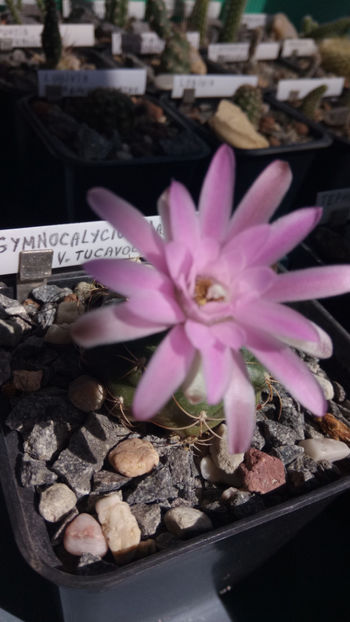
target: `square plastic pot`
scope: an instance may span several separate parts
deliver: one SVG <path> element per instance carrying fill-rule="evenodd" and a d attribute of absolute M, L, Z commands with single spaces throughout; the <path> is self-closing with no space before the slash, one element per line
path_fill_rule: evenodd
<path fill-rule="evenodd" d="M 297 534 L 306 525 L 317 516 L 339 495 L 350 490 L 350 476 L 344 475 L 339 480 L 291 499 L 261 512 L 187 541 L 183 541 L 168 549 L 110 572 L 92 576 L 74 575 L 63 570 L 62 563 L 54 553 L 44 521 L 37 512 L 34 491 L 17 485 L 16 462 L 20 448 L 17 433 L 7 431 L 4 425 L 0 437 L 0 474 L 5 499 L 17 545 L 28 564 L 54 587 L 60 605 L 63 622 L 94 622 L 107 619 L 116 622 L 154 622 L 158 620 L 182 622 L 198 621 L 207 622 L 227 622 L 218 594 L 229 585 L 233 585 L 247 577 Z M 317 302 L 302 305 L 302 311 L 324 328 L 333 338 L 335 354 L 328 363 L 332 370 L 332 376 L 338 379 L 345 387 L 350 388 L 350 337 Z M 324 539 L 333 539 L 333 533 L 324 533 Z M 2 421 L 7 413 L 3 412 Z"/>
<path fill-rule="evenodd" d="M 65 148 L 64 144 L 51 134 L 31 109 L 31 98 L 24 98 L 18 104 L 18 132 L 25 188 L 29 188 L 33 203 L 32 210 L 28 209 L 23 218 L 22 226 L 27 225 L 87 221 L 94 220 L 95 216 L 86 203 L 86 193 L 91 187 L 100 186 L 110 189 L 142 210 L 144 214 L 151 215 L 155 213 L 157 200 L 173 179 L 181 180 L 194 194 L 198 192 L 210 158 L 210 149 L 201 138 L 195 135 L 176 112 L 162 104 L 165 113 L 178 128 L 185 133 L 186 139 L 191 145 L 191 153 L 185 154 L 135 158 L 131 160 L 88 161 L 75 156 Z"/>

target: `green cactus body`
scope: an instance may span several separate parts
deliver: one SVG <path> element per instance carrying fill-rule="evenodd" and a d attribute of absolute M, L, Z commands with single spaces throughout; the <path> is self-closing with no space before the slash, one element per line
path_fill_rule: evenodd
<path fill-rule="evenodd" d="M 160 68 L 162 72 L 174 74 L 179 73 L 190 73 L 191 68 L 190 61 L 190 45 L 185 36 L 179 32 L 175 32 L 167 39 L 165 48 L 161 56 L 160 61 L 161 61 Z"/>
<path fill-rule="evenodd" d="M 46 9 L 45 14 L 44 26 L 41 37 L 43 50 L 45 55 L 47 67 L 54 69 L 59 62 L 62 52 L 62 42 L 59 29 L 58 16 L 55 0 L 45 0 L 45 5 Z"/>
<path fill-rule="evenodd" d="M 307 15 L 303 17 L 301 24 L 301 35 L 307 37 L 310 35 L 308 34 L 320 26 L 319 25 L 310 15 Z"/>
<path fill-rule="evenodd" d="M 175 0 L 173 14 L 171 18 L 171 21 L 176 24 L 179 25 L 183 24 L 185 20 L 185 0 Z"/>
<path fill-rule="evenodd" d="M 237 90 L 233 97 L 233 103 L 241 108 L 255 128 L 258 128 L 263 112 L 263 100 L 261 90 L 257 87 L 250 85 L 242 85 Z"/>
<path fill-rule="evenodd" d="M 16 25 L 17 24 L 22 24 L 22 21 L 19 12 L 18 7 L 16 7 L 14 0 L 5 0 L 6 5 Z"/>
<path fill-rule="evenodd" d="M 145 18 L 148 23 L 153 30 L 162 38 L 167 40 L 172 34 L 172 25 L 167 13 L 167 9 L 163 0 L 147 0 L 146 9 L 146 13 Z"/>
<path fill-rule="evenodd" d="M 45 13 L 45 4 L 44 0 L 36 0 L 36 4 L 40 12 L 44 19 Z"/>
<path fill-rule="evenodd" d="M 305 36 L 316 39 L 325 39 L 331 37 L 338 37 L 346 35 L 350 29 L 350 16 L 348 17 L 343 17 L 331 22 L 326 23 L 316 27 L 312 28 L 310 24 L 306 26 L 308 30 L 304 30 L 302 36 L 306 37 Z"/>
<path fill-rule="evenodd" d="M 327 90 L 327 85 L 322 85 L 312 90 L 308 95 L 306 95 L 303 99 L 301 103 L 300 110 L 303 114 L 311 119 L 315 120 L 317 111 L 319 107 L 322 98 Z"/>
<path fill-rule="evenodd" d="M 121 136 L 127 135 L 133 127 L 135 119 L 135 105 L 129 96 L 112 88 L 101 88 L 91 90 L 83 101 L 79 101 L 79 98 L 75 98 L 71 101 L 69 111 L 72 115 L 77 117 L 88 125 L 94 129 L 109 136 L 114 130 L 118 130 Z"/>
<path fill-rule="evenodd" d="M 322 60 L 322 66 L 325 70 L 350 79 L 350 40 L 342 38 L 335 38 L 331 39 L 327 39 L 321 42 L 319 48 Z"/>
<path fill-rule="evenodd" d="M 220 42 L 226 43 L 235 42 L 237 35 L 245 8 L 247 0 L 226 0 L 224 9 L 223 10 L 224 12 L 223 27 L 219 37 Z"/>
<path fill-rule="evenodd" d="M 127 24 L 128 16 L 128 0 L 107 0 L 106 5 L 105 13 L 105 17 L 106 21 L 122 28 Z"/>
<path fill-rule="evenodd" d="M 209 0 L 195 0 L 195 3 L 188 21 L 188 30 L 199 31 L 200 35 L 200 43 L 203 47 L 206 43 L 207 21 L 207 16 L 209 4 Z"/>

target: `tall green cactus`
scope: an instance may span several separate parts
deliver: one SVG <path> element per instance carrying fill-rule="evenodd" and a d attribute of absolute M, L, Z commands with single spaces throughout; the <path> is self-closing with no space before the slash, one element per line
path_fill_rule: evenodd
<path fill-rule="evenodd" d="M 47 67 L 53 69 L 58 65 L 62 52 L 62 42 L 59 28 L 58 15 L 55 0 L 45 0 L 45 9 L 46 7 L 44 25 L 41 37 L 42 45 L 46 60 Z"/>
<path fill-rule="evenodd" d="M 312 23 L 309 21 L 303 22 L 303 31 L 302 36 L 317 39 L 323 39 L 333 37 L 338 37 L 346 35 L 350 30 L 350 16 L 346 16 L 330 22 L 324 24 L 318 25 L 316 21 Z"/>
<path fill-rule="evenodd" d="M 173 31 L 171 22 L 168 16 L 166 6 L 163 0 L 147 0 L 146 9 L 145 19 L 149 24 L 152 29 L 163 39 L 167 39 L 171 36 Z"/>
<path fill-rule="evenodd" d="M 15 24 L 22 24 L 22 22 L 18 9 L 15 4 L 14 0 L 5 0 L 6 5 L 8 9 Z"/>
<path fill-rule="evenodd" d="M 106 21 L 122 28 L 126 25 L 128 17 L 128 0 L 107 0 L 105 6 L 105 17 Z"/>
<path fill-rule="evenodd" d="M 327 90 L 327 85 L 322 85 L 314 89 L 304 97 L 301 103 L 300 110 L 306 116 L 314 120 L 316 119 L 317 111 L 319 107 L 322 98 Z"/>
<path fill-rule="evenodd" d="M 247 0 L 225 0 L 225 3 L 223 11 L 223 27 L 219 38 L 220 42 L 226 43 L 233 42 L 236 40 L 237 35 L 243 14 L 246 6 Z"/>
<path fill-rule="evenodd" d="M 185 0 L 175 0 L 174 5 L 174 10 L 171 19 L 172 22 L 178 25 L 182 25 L 184 23 L 185 19 Z"/>
<path fill-rule="evenodd" d="M 203 47 L 206 43 L 207 21 L 207 17 L 209 4 L 209 0 L 195 0 L 195 3 L 188 21 L 188 30 L 199 31 L 200 35 L 200 43 Z"/>

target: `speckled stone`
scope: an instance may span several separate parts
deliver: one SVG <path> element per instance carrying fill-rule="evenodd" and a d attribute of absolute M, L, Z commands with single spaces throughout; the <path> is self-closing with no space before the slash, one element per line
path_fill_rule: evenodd
<path fill-rule="evenodd" d="M 141 535 L 144 539 L 144 537 L 153 536 L 156 532 L 160 524 L 161 518 L 161 509 L 159 504 L 136 504 L 131 507 L 131 511 L 133 515 L 134 515 L 141 530 Z"/>
<path fill-rule="evenodd" d="M 165 524 L 168 530 L 175 535 L 181 537 L 198 534 L 212 529 L 213 525 L 209 517 L 203 512 L 194 508 L 184 506 L 180 506 L 170 510 L 165 514 L 164 519 Z"/>
<path fill-rule="evenodd" d="M 21 456 L 19 463 L 20 479 L 21 485 L 26 487 L 46 485 L 53 484 L 57 479 L 57 475 L 50 470 L 46 465 L 45 461 L 41 460 L 36 460 L 25 454 Z"/>
<path fill-rule="evenodd" d="M 178 495 L 178 489 L 173 484 L 169 468 L 167 467 L 160 467 L 144 478 L 141 481 L 137 482 L 133 491 L 127 493 L 126 500 L 132 505 L 138 503 L 147 503 L 168 501 L 168 499 L 175 499 Z"/>
<path fill-rule="evenodd" d="M 282 461 L 284 465 L 288 465 L 293 461 L 299 456 L 304 454 L 303 448 L 297 445 L 283 445 L 279 447 L 274 447 L 271 451 L 271 455 L 272 455 L 278 458 Z"/>
<path fill-rule="evenodd" d="M 41 285 L 33 289 L 31 293 L 34 298 L 38 301 L 44 303 L 53 303 L 63 299 L 66 296 L 73 292 L 68 288 L 61 288 L 54 284 L 50 285 Z"/>
<path fill-rule="evenodd" d="M 280 423 L 266 419 L 265 421 L 260 424 L 265 438 L 267 443 L 271 446 L 276 447 L 283 445 L 291 445 L 295 443 L 298 437 L 295 431 L 289 427 Z"/>
<path fill-rule="evenodd" d="M 77 499 L 73 491 L 66 485 L 62 483 L 56 483 L 41 492 L 39 504 L 39 512 L 46 521 L 55 523 L 62 518 L 75 507 Z"/>

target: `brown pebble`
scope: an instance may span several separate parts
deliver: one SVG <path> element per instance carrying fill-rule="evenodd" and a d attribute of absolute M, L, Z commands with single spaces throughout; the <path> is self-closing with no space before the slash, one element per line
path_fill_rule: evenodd
<path fill-rule="evenodd" d="M 43 370 L 15 370 L 13 373 L 13 384 L 16 389 L 23 392 L 31 392 L 39 390 L 40 388 L 43 375 Z"/>
<path fill-rule="evenodd" d="M 350 443 L 350 427 L 345 424 L 339 420 L 333 415 L 328 412 L 324 417 L 320 418 L 316 418 L 324 434 L 326 434 L 330 437 L 336 440 L 344 441 Z"/>
<path fill-rule="evenodd" d="M 277 147 L 281 145 L 281 143 L 279 139 L 274 136 L 270 136 L 269 139 L 270 146 L 275 147 Z"/>
<path fill-rule="evenodd" d="M 241 476 L 242 485 L 245 489 L 251 492 L 257 492 L 264 494 L 277 488 L 285 484 L 285 470 L 282 461 L 259 450 L 252 448 L 245 453 L 244 462 L 238 467 L 237 472 Z"/>
<path fill-rule="evenodd" d="M 150 472 L 159 462 L 159 455 L 151 443 L 143 439 L 133 438 L 121 442 L 109 452 L 108 458 L 111 464 L 116 471 L 127 477 L 136 477 Z"/>
<path fill-rule="evenodd" d="M 269 133 L 274 130 L 275 124 L 275 120 L 273 116 L 266 116 L 261 119 L 260 124 L 259 131 L 263 133 Z"/>
<path fill-rule="evenodd" d="M 151 120 L 162 123 L 166 120 L 165 118 L 164 111 L 161 107 L 148 100 L 144 99 L 142 99 L 142 104 L 146 107 L 147 113 Z"/>
<path fill-rule="evenodd" d="M 93 377 L 86 375 L 82 375 L 73 380 L 70 384 L 68 390 L 68 397 L 72 404 L 84 412 L 92 412 L 100 409 L 106 397 L 106 392 L 103 386 Z"/>
<path fill-rule="evenodd" d="M 39 303 L 30 298 L 28 298 L 24 300 L 22 304 L 24 305 L 22 306 L 32 305 L 38 308 L 40 307 Z"/>
<path fill-rule="evenodd" d="M 308 126 L 304 123 L 303 122 L 295 121 L 294 123 L 294 127 L 298 135 L 302 136 L 306 136 L 309 134 L 309 130 Z"/>
<path fill-rule="evenodd" d="M 72 293 L 67 295 L 63 298 L 64 303 L 65 302 L 74 302 L 78 303 L 79 301 L 78 296 L 76 294 Z"/>

